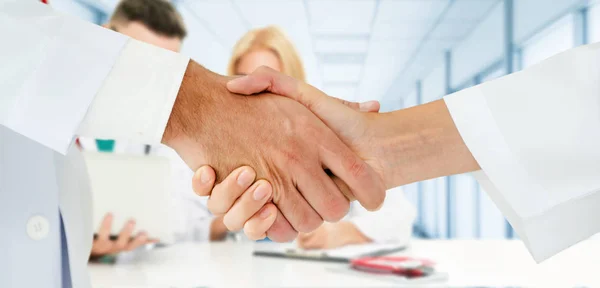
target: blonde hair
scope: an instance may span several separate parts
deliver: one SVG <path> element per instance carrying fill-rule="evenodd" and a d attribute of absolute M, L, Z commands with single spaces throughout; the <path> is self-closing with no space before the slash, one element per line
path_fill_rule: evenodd
<path fill-rule="evenodd" d="M 237 65 L 241 58 L 249 52 L 258 49 L 266 49 L 272 51 L 279 59 L 281 63 L 283 73 L 305 82 L 305 73 L 301 59 L 293 44 L 288 38 L 282 30 L 275 26 L 267 26 L 269 27 L 251 30 L 244 35 L 236 44 L 233 50 L 232 56 L 228 65 L 228 74 L 232 76 L 236 74 Z"/>

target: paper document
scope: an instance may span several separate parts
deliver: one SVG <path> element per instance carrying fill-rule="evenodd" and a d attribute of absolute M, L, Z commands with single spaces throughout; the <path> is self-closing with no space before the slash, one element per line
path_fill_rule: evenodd
<path fill-rule="evenodd" d="M 333 249 L 326 249 L 306 250 L 299 248 L 296 243 L 287 243 L 283 244 L 275 243 L 262 243 L 256 243 L 254 251 L 254 255 L 259 256 L 291 258 L 310 260 L 334 262 L 348 262 L 352 259 L 369 256 L 379 256 L 391 254 L 403 250 L 407 246 L 400 244 L 381 244 L 373 243 L 369 244 L 351 245 Z"/>

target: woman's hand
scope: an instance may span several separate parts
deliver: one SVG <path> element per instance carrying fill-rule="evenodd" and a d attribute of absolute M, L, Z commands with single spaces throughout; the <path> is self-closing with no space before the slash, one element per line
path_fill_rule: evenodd
<path fill-rule="evenodd" d="M 145 232 L 139 232 L 134 236 L 132 236 L 135 229 L 135 220 L 129 220 L 124 226 L 120 232 L 116 240 L 111 238 L 111 231 L 113 216 L 111 213 L 107 213 L 103 219 L 98 233 L 95 235 L 92 247 L 91 257 L 99 257 L 116 254 L 126 251 L 132 251 L 146 244 L 158 242 L 156 239 L 150 239 Z"/>
<path fill-rule="evenodd" d="M 297 239 L 297 243 L 300 248 L 307 249 L 331 249 L 354 244 L 362 244 L 372 242 L 372 240 L 365 236 L 352 222 L 345 221 L 334 223 L 325 223 L 316 230 L 309 233 L 300 233 Z"/>

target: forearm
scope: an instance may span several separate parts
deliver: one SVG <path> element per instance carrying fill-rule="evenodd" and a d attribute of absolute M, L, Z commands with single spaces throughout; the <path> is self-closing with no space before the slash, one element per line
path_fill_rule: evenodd
<path fill-rule="evenodd" d="M 195 170 L 206 163 L 193 162 L 189 159 L 208 159 L 208 155 L 202 155 L 205 150 L 202 144 L 210 140 L 203 136 L 207 129 L 213 129 L 219 125 L 218 118 L 209 116 L 218 113 L 222 113 L 222 108 L 215 108 L 215 103 L 226 101 L 223 91 L 226 91 L 225 84 L 225 78 L 206 69 L 194 61 L 190 61 L 185 73 L 162 138 L 161 142 L 175 150 L 192 170 Z"/>
<path fill-rule="evenodd" d="M 377 144 L 383 153 L 384 169 L 389 188 L 438 177 L 480 170 L 479 166 L 463 141 L 443 100 L 439 100 L 430 103 L 381 115 L 376 121 L 382 123 L 375 126 L 382 131 L 387 131 L 378 140 Z"/>

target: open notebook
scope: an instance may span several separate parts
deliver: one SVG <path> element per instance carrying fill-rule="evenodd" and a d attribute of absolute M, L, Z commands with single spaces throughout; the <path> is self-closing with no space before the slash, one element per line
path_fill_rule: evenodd
<path fill-rule="evenodd" d="M 297 247 L 297 243 L 287 243 L 283 244 L 268 242 L 260 242 L 255 244 L 254 251 L 254 255 L 258 256 L 284 258 L 318 261 L 348 263 L 350 260 L 362 257 L 371 257 L 391 254 L 405 249 L 406 245 L 396 244 L 379 244 L 375 243 L 371 244 L 351 245 L 333 249 L 313 250 L 305 250 Z"/>

